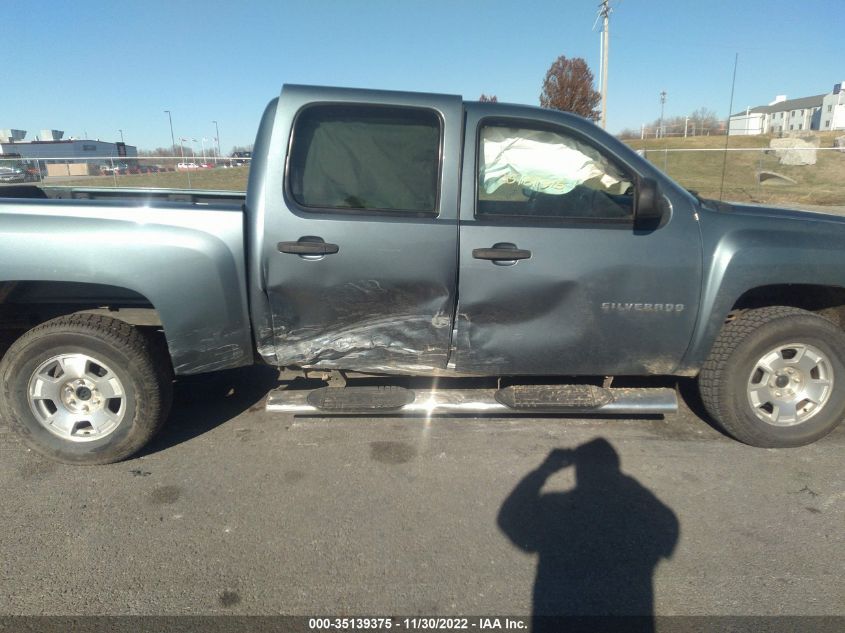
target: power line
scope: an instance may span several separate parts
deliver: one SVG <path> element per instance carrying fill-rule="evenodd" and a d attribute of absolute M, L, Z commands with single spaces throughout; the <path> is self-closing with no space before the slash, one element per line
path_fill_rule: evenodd
<path fill-rule="evenodd" d="M 730 128 L 730 119 L 733 109 L 733 105 L 735 86 L 736 75 L 738 63 L 738 51 L 735 55 L 735 61 L 733 70 L 730 103 L 728 111 L 728 115 L 725 146 L 724 151 L 722 174 L 720 188 L 719 201 L 721 201 L 723 196 L 727 162 Z"/>

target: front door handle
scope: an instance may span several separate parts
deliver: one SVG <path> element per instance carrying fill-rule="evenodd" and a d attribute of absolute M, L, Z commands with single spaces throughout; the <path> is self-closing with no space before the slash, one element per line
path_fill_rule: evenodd
<path fill-rule="evenodd" d="M 473 258 L 478 259 L 496 261 L 511 261 L 527 259 L 531 257 L 531 250 L 519 249 L 512 245 L 505 246 L 501 245 L 495 245 L 490 248 L 483 248 L 473 249 L 472 254 Z"/>
<path fill-rule="evenodd" d="M 298 241 L 292 242 L 279 242 L 277 246 L 278 252 L 301 255 L 324 255 L 338 253 L 339 247 L 337 244 L 327 243 L 320 241 Z"/>

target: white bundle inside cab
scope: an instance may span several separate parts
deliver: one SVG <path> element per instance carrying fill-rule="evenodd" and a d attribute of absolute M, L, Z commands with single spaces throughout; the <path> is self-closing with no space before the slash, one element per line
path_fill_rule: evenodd
<path fill-rule="evenodd" d="M 482 155 L 481 178 L 484 191 L 490 194 L 505 185 L 514 185 L 541 193 L 562 195 L 568 193 L 578 185 L 595 180 L 595 188 L 609 190 L 623 181 L 623 176 L 596 151 L 587 145 L 550 131 L 526 130 L 497 127 L 487 127 L 482 130 Z"/>

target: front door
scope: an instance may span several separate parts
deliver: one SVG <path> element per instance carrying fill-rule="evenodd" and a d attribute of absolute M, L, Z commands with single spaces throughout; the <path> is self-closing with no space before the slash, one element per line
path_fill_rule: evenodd
<path fill-rule="evenodd" d="M 663 225 L 646 231 L 634 228 L 633 203 L 638 175 L 654 176 L 648 165 L 640 165 L 623 151 L 616 154 L 590 140 L 602 132 L 586 123 L 553 113 L 526 112 L 526 118 L 484 118 L 482 105 L 468 112 L 461 214 L 459 296 L 451 365 L 456 371 L 489 374 L 609 375 L 670 373 L 675 369 L 688 345 L 696 316 L 701 276 L 701 246 L 697 221 L 685 195 L 663 187 L 675 207 Z"/>
<path fill-rule="evenodd" d="M 462 106 L 459 98 L 382 93 L 378 96 L 341 92 L 337 98 L 310 104 L 306 93 L 300 106 L 296 94 L 282 94 L 277 122 L 293 119 L 286 165 L 284 208 L 267 208 L 265 222 L 266 290 L 271 309 L 275 359 L 280 365 L 375 372 L 437 373 L 446 367 L 456 294 L 458 175 L 457 161 L 442 158 L 460 156 Z"/>

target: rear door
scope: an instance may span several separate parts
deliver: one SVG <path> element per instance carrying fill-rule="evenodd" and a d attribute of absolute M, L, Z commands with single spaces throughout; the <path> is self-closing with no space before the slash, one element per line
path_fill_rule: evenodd
<path fill-rule="evenodd" d="M 381 372 L 436 373 L 446 367 L 456 295 L 459 160 L 462 138 L 462 103 L 459 97 L 297 87 L 285 87 L 279 101 L 267 169 L 284 171 L 284 186 L 272 187 L 272 176 L 266 182 L 263 237 L 265 286 L 272 315 L 274 353 L 279 365 Z M 289 132 L 284 139 L 276 137 L 281 129 Z"/>
<path fill-rule="evenodd" d="M 701 240 L 696 218 L 686 196 L 664 180 L 663 192 L 672 208 L 660 227 L 636 228 L 633 219 L 633 198 L 641 176 L 660 177 L 607 134 L 601 144 L 594 141 L 603 132 L 578 118 L 549 111 L 492 109 L 482 104 L 467 107 L 465 161 L 461 211 L 459 301 L 451 367 L 458 371 L 491 374 L 607 375 L 672 373 L 689 344 L 696 316 L 701 279 Z"/>

